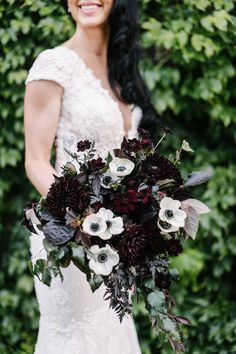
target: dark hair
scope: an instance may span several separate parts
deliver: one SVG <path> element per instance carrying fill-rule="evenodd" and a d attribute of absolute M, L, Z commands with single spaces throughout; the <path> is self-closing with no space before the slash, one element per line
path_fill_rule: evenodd
<path fill-rule="evenodd" d="M 142 109 L 143 113 L 141 124 L 142 127 L 150 129 L 151 133 L 155 133 L 155 127 L 160 121 L 160 120 L 151 102 L 150 94 L 139 71 L 139 63 L 141 51 L 138 41 L 138 0 L 114 0 L 113 8 L 109 18 L 109 22 L 111 30 L 110 35 L 108 49 L 108 59 L 109 81 L 112 89 L 118 98 L 130 104 L 134 103 Z M 120 96 L 116 89 L 117 83 L 120 88 L 121 93 Z M 67 8 L 67 1 L 63 0 L 63 4 L 66 10 Z"/>

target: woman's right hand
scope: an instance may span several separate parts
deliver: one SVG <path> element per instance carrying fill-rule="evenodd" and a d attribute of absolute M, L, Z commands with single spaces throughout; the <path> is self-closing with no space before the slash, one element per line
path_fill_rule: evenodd
<path fill-rule="evenodd" d="M 25 167 L 27 175 L 29 179 L 37 190 L 42 196 L 46 196 L 51 185 L 54 181 L 53 174 L 57 174 L 50 162 L 51 151 L 55 138 L 61 107 L 61 102 L 64 90 L 60 85 L 53 81 L 47 80 L 30 81 L 26 86 L 24 105 L 24 121 L 25 143 Z"/>

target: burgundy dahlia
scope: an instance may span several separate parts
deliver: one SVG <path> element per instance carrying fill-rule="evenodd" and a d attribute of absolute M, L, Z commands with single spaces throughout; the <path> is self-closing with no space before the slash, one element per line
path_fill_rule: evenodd
<path fill-rule="evenodd" d="M 183 250 L 183 248 L 181 244 L 180 240 L 176 239 L 171 239 L 166 242 L 166 249 L 169 255 L 172 256 L 178 256 L 178 254 L 180 254 Z"/>
<path fill-rule="evenodd" d="M 82 140 L 78 142 L 77 147 L 77 151 L 80 152 L 84 152 L 86 150 L 90 149 L 92 144 L 89 140 L 84 140 L 83 142 Z"/>
<path fill-rule="evenodd" d="M 127 213 L 130 211 L 131 211 L 135 210 L 136 206 L 135 204 L 137 203 L 139 199 L 138 196 L 138 192 L 134 189 L 129 189 L 126 193 L 122 194 L 123 193 L 116 193 L 113 201 L 112 202 L 112 207 L 115 211 L 123 213 Z"/>
<path fill-rule="evenodd" d="M 178 185 L 182 185 L 183 184 L 183 180 L 179 170 L 176 167 L 171 161 L 155 152 L 153 155 L 147 156 L 147 157 L 142 163 L 142 174 L 148 184 L 155 184 L 158 180 L 173 179 L 175 180 Z"/>
<path fill-rule="evenodd" d="M 90 199 L 89 193 L 85 190 L 83 186 L 74 178 L 66 176 L 56 177 L 55 182 L 51 186 L 46 199 L 47 205 L 51 213 L 55 216 L 60 218 L 64 218 L 67 207 L 77 212 L 81 212 L 89 205 Z"/>
<path fill-rule="evenodd" d="M 146 236 L 142 233 L 142 226 L 133 225 L 128 228 L 127 232 L 123 237 L 122 239 L 121 256 L 126 263 L 130 265 L 135 265 L 141 261 L 145 254 L 145 252 L 147 244 L 147 240 Z"/>

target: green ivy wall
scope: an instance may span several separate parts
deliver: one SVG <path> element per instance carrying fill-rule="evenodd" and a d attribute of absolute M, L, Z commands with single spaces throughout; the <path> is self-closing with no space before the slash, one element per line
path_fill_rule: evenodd
<path fill-rule="evenodd" d="M 182 170 L 186 173 L 201 168 L 211 168 L 214 173 L 213 177 L 207 185 L 197 188 L 195 196 L 200 198 L 212 208 L 212 213 L 203 219 L 201 229 L 197 240 L 186 245 L 184 253 L 174 263 L 183 275 L 173 291 L 180 306 L 175 310 L 190 318 L 193 326 L 182 330 L 188 354 L 227 354 L 236 353 L 236 292 L 235 287 L 236 257 L 236 166 L 235 162 L 236 116 L 236 2 L 229 0 L 185 0 L 181 1 L 163 0 L 141 0 L 140 5 L 141 42 L 145 50 L 141 64 L 142 73 L 152 93 L 153 103 L 167 126 L 171 127 L 174 134 L 162 145 L 164 153 L 170 153 L 179 147 L 183 139 L 188 140 L 196 153 L 183 156 Z M 73 33 L 73 24 L 59 5 L 60 1 L 5 0 L 0 3 L 0 124 L 0 213 L 1 217 L 0 230 L 0 354 L 32 354 L 38 326 L 38 311 L 33 289 L 32 278 L 28 270 L 29 247 L 28 234 L 20 225 L 23 205 L 38 198 L 26 178 L 24 170 L 23 115 L 24 81 L 31 64 L 40 51 L 60 44 Z M 142 305 L 137 305 L 135 315 L 143 354 L 171 353 L 166 344 L 151 330 Z"/>

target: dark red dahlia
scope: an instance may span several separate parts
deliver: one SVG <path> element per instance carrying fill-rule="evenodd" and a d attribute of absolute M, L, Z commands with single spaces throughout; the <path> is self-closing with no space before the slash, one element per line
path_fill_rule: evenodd
<path fill-rule="evenodd" d="M 122 243 L 120 251 L 121 258 L 128 264 L 131 265 L 135 265 L 144 260 L 145 253 L 147 245 L 147 239 L 145 235 L 144 235 L 142 231 L 142 227 L 138 225 L 133 225 L 128 228 L 126 233 L 123 235 L 121 243 Z"/>
<path fill-rule="evenodd" d="M 96 202 L 91 204 L 91 206 L 93 209 L 96 214 L 100 209 L 101 207 L 102 209 L 102 203 L 98 201 Z"/>
<path fill-rule="evenodd" d="M 172 256 L 178 256 L 178 254 L 182 253 L 183 249 L 182 245 L 181 244 L 180 240 L 176 239 L 171 239 L 166 242 L 166 249 L 169 255 Z"/>
<path fill-rule="evenodd" d="M 166 274 L 159 272 L 156 275 L 155 280 L 155 284 L 158 288 L 162 290 L 163 289 L 164 289 L 168 290 L 171 284 L 171 278 L 170 274 Z"/>
<path fill-rule="evenodd" d="M 102 158 L 98 157 L 100 158 L 94 159 L 93 158 L 90 162 L 89 160 L 89 168 L 92 170 L 90 171 L 96 172 L 102 169 L 107 165 L 105 164 L 107 163 L 103 162 Z"/>
<path fill-rule="evenodd" d="M 172 162 L 163 156 L 159 155 L 157 152 L 152 155 L 148 156 L 147 157 L 142 163 L 142 174 L 148 184 L 155 184 L 158 180 L 173 179 L 175 180 L 178 185 L 182 185 L 183 184 L 183 180 L 179 170 L 176 167 Z"/>
<path fill-rule="evenodd" d="M 79 181 L 75 179 L 71 179 L 69 183 L 68 182 L 68 186 L 65 197 L 65 206 L 74 211 L 78 213 L 81 213 L 89 206 L 90 202 L 90 195 L 83 185 L 81 185 Z"/>
<path fill-rule="evenodd" d="M 86 150 L 90 149 L 92 144 L 89 140 L 84 140 L 83 142 L 82 140 L 78 142 L 77 147 L 77 151 L 80 152 L 84 152 Z"/>
<path fill-rule="evenodd" d="M 148 204 L 151 196 L 151 189 L 148 187 L 144 189 L 139 192 L 138 195 L 139 201 L 144 204 Z"/>
<path fill-rule="evenodd" d="M 51 213 L 55 216 L 60 218 L 64 218 L 67 207 L 77 212 L 81 212 L 89 205 L 90 199 L 90 195 L 79 182 L 77 179 L 66 176 L 56 177 L 55 182 L 51 186 L 46 199 L 47 205 Z"/>
<path fill-rule="evenodd" d="M 135 210 L 136 206 L 136 202 L 137 203 L 139 199 L 138 196 L 138 192 L 134 189 L 129 189 L 126 193 L 122 194 L 123 193 L 116 193 L 113 201 L 112 202 L 112 207 L 115 211 L 123 213 L 127 213 L 130 211 Z"/>

